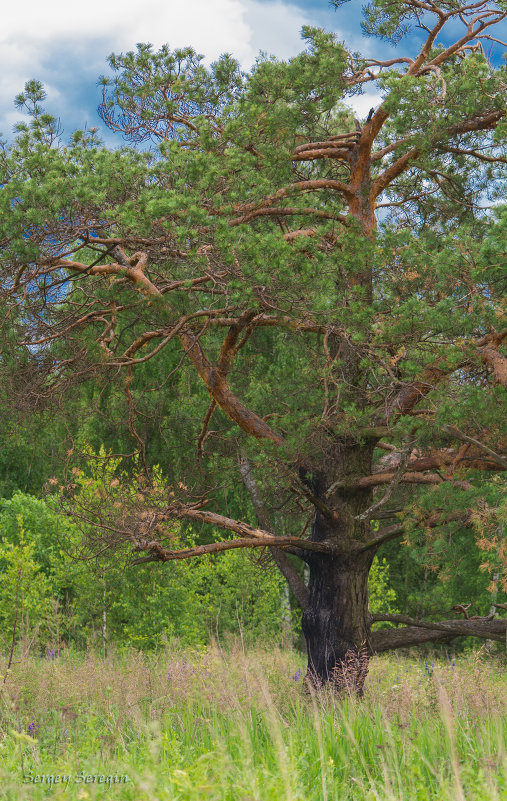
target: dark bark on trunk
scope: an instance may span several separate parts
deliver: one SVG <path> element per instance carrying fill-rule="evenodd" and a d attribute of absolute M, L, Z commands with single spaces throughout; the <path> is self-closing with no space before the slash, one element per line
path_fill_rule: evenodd
<path fill-rule="evenodd" d="M 306 550 L 299 553 L 309 566 L 310 578 L 308 589 L 285 553 L 279 550 L 271 549 L 275 561 L 291 587 L 303 610 L 302 627 L 306 641 L 308 658 L 307 679 L 315 687 L 331 682 L 338 689 L 361 694 L 368 669 L 368 658 L 374 653 L 431 642 L 447 642 L 458 636 L 476 636 L 500 641 L 506 638 L 507 621 L 503 619 L 491 620 L 417 621 L 402 615 L 387 616 L 370 614 L 368 606 L 368 584 L 370 568 L 379 544 L 401 534 L 401 525 L 391 526 L 372 539 L 369 521 L 361 519 L 372 504 L 372 488 L 357 488 L 357 478 L 370 474 L 373 439 L 367 444 L 345 442 L 333 443 L 328 454 L 328 471 L 309 473 L 301 466 L 300 478 L 307 489 L 306 496 L 312 500 L 316 508 L 310 541 L 334 546 L 332 554 Z M 260 493 L 246 456 L 240 456 L 240 470 L 243 481 L 248 490 L 260 524 L 266 530 L 272 530 L 272 521 Z M 402 628 L 371 632 L 371 625 L 374 619 L 389 619 L 393 622 L 408 624 Z"/>
<path fill-rule="evenodd" d="M 303 616 L 302 626 L 307 645 L 308 661 L 308 676 L 316 685 L 330 681 L 339 685 L 350 681 L 360 693 L 366 674 L 366 655 L 369 651 L 368 575 L 372 557 L 358 556 L 356 561 L 345 562 L 337 558 L 316 558 L 309 557 L 310 571 L 309 600 Z M 348 675 L 352 672 L 357 672 L 357 676 Z M 356 667 L 356 658 L 360 663 Z"/>
<path fill-rule="evenodd" d="M 330 444 L 326 474 L 315 471 L 310 475 L 301 474 L 301 478 L 316 497 L 323 500 L 333 511 L 331 515 L 316 511 L 311 537 L 311 541 L 331 543 L 336 550 L 334 554 L 325 554 L 305 552 L 304 557 L 310 567 L 309 597 L 302 621 L 302 627 L 307 646 L 308 662 L 308 680 L 317 685 L 329 682 L 361 693 L 366 674 L 369 651 L 370 617 L 368 607 L 368 575 L 377 548 L 359 551 L 361 544 L 371 540 L 370 523 L 359 518 L 372 502 L 372 491 L 339 487 L 330 494 L 327 489 L 338 479 L 344 478 L 347 484 L 351 478 L 366 474 L 371 470 L 372 444 L 360 445 L 356 442 L 336 441 Z M 353 372 L 353 354 L 349 354 L 349 370 Z"/>
<path fill-rule="evenodd" d="M 302 626 L 307 645 L 308 663 L 308 679 L 318 686 L 329 681 L 340 687 L 351 687 L 361 694 L 367 671 L 367 655 L 370 651 L 370 618 L 368 608 L 368 575 L 374 555 L 373 549 L 363 553 L 356 550 L 347 552 L 345 548 L 336 556 L 307 553 L 306 558 L 310 568 L 309 595 L 308 603 L 303 615 Z M 338 525 L 333 532 L 328 521 L 324 523 L 322 516 L 317 513 L 312 532 L 312 539 L 318 541 L 324 539 L 344 542 L 344 527 Z M 352 531 L 348 531 L 348 542 L 349 546 Z"/>

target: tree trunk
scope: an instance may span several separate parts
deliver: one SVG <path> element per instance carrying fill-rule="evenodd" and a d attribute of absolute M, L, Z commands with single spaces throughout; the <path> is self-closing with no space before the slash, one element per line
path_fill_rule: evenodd
<path fill-rule="evenodd" d="M 335 550 L 332 555 L 305 551 L 304 558 L 310 569 L 308 602 L 302 618 L 302 629 L 306 640 L 308 657 L 308 679 L 317 685 L 329 682 L 361 693 L 367 671 L 369 652 L 370 617 L 368 606 L 368 578 L 376 547 L 361 552 L 360 546 L 372 538 L 369 520 L 362 520 L 361 516 L 372 502 L 372 489 L 348 489 L 340 484 L 353 484 L 357 478 L 370 473 L 374 442 L 363 443 L 336 439 L 330 444 L 326 455 L 325 470 L 308 473 L 300 472 L 301 480 L 308 486 L 319 505 L 316 512 L 310 540 L 332 544 Z M 353 372 L 355 354 L 349 353 L 349 370 Z M 337 488 L 332 492 L 332 485 L 337 483 Z"/>
<path fill-rule="evenodd" d="M 302 618 L 302 626 L 307 645 L 308 663 L 308 676 L 316 685 L 331 681 L 340 686 L 352 683 L 360 693 L 366 676 L 369 645 L 368 577 L 372 557 L 358 557 L 357 562 L 343 562 L 339 559 L 319 558 L 315 559 L 312 554 L 310 561 L 309 601 Z"/>
<path fill-rule="evenodd" d="M 306 556 L 310 571 L 308 603 L 302 618 L 302 626 L 307 645 L 308 663 L 308 678 L 315 686 L 330 682 L 341 688 L 356 691 L 360 694 L 366 677 L 370 650 L 370 619 L 368 605 L 368 575 L 374 555 L 373 549 L 363 554 L 356 550 L 348 553 L 344 552 L 335 557 L 313 553 Z M 317 513 L 312 539 L 322 539 L 315 535 L 321 519 Z M 343 529 L 340 538 L 343 543 Z M 326 539 L 330 539 L 328 531 Z"/>

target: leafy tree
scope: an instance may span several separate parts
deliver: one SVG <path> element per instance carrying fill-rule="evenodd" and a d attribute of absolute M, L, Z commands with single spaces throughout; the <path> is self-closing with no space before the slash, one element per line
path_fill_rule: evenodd
<path fill-rule="evenodd" d="M 19 514 L 16 519 L 18 540 L 16 544 L 10 542 L 3 536 L 4 532 L 0 528 L 0 574 L 2 581 L 0 596 L 0 618 L 2 633 L 2 645 L 5 651 L 13 645 L 20 636 L 42 628 L 41 635 L 47 637 L 47 621 L 50 611 L 50 588 L 48 579 L 40 570 L 40 565 L 34 560 L 33 545 L 26 541 L 22 518 Z"/>
<path fill-rule="evenodd" d="M 83 553 L 79 521 L 70 519 L 54 506 L 53 499 L 43 500 L 18 492 L 11 499 L 0 501 L 0 616 L 4 649 L 10 648 L 16 619 L 15 640 L 22 635 L 39 646 L 56 648 L 64 641 L 84 646 L 90 641 L 120 644 L 148 648 L 160 645 L 164 638 L 175 638 L 188 645 L 198 646 L 209 642 L 210 637 L 236 633 L 240 624 L 246 639 L 279 638 L 289 625 L 284 637 L 292 636 L 291 623 L 283 606 L 282 576 L 275 570 L 265 571 L 240 552 L 197 562 L 183 562 L 173 571 L 161 571 L 150 565 L 134 569 L 120 559 L 113 565 Z M 104 502 L 104 486 L 109 489 L 107 502 L 114 507 L 119 461 L 108 459 L 105 464 L 89 462 L 87 472 L 75 473 L 80 504 L 87 504 L 96 492 Z M 385 569 L 375 584 L 381 592 L 385 582 Z"/>
<path fill-rule="evenodd" d="M 110 59 L 113 77 L 103 79 L 102 119 L 132 143 L 152 144 L 144 150 L 102 148 L 95 131 L 75 133 L 67 147 L 60 143 L 54 119 L 42 110 L 43 87 L 32 81 L 17 100 L 32 116 L 3 155 L 0 198 L 3 293 L 24 398 L 40 405 L 91 374 L 99 389 L 116 386 L 116 414 L 128 429 L 146 475 L 112 512 L 98 499 L 79 513 L 102 528 L 91 544 L 133 552 L 135 562 L 180 560 L 237 548 L 268 548 L 302 606 L 310 676 L 321 682 L 340 675 L 340 665 L 363 646 L 370 652 L 469 634 L 498 640 L 505 637 L 506 619 L 421 620 L 399 615 L 369 615 L 368 578 L 374 555 L 383 544 L 424 531 L 435 543 L 444 541 L 452 524 L 481 525 L 475 545 L 505 566 L 505 541 L 501 532 L 500 486 L 490 478 L 504 467 L 501 408 L 507 376 L 500 319 L 502 248 L 498 222 L 480 208 L 495 198 L 505 158 L 505 69 L 492 67 L 482 48 L 498 40 L 495 28 L 507 15 L 499 4 L 417 0 L 373 1 L 366 7 L 366 32 L 400 42 L 412 24 L 426 34 L 420 51 L 382 61 L 352 54 L 331 34 L 305 27 L 306 50 L 287 62 L 262 57 L 248 76 L 226 55 L 208 69 L 191 49 L 153 52 L 148 44 Z M 177 472 L 168 491 L 150 490 L 150 448 L 169 437 L 178 430 Z M 232 532 L 234 538 L 172 547 L 170 524 L 174 519 Z M 383 100 L 360 121 L 343 102 L 368 84 L 377 85 Z M 231 515 L 226 490 L 241 478 L 251 502 L 249 523 Z M 165 392 L 172 400 L 146 442 L 146 408 Z M 372 619 L 387 619 L 407 626 L 371 632 Z M 293 557 L 309 566 L 309 586 L 302 581 Z M 153 396 L 138 377 L 150 365 Z"/>

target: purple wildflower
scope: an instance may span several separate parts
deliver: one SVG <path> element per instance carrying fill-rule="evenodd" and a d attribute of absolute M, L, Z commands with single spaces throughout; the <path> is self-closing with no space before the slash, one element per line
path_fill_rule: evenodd
<path fill-rule="evenodd" d="M 294 682 L 296 682 L 301 678 L 302 674 L 302 669 L 298 669 L 291 677 Z"/>

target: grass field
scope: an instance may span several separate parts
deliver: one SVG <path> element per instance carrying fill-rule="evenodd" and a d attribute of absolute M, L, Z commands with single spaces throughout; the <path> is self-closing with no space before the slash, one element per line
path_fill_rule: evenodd
<path fill-rule="evenodd" d="M 90 799 L 260 801 L 333 801 L 389 799 L 400 801 L 507 799 L 507 680 L 504 662 L 479 655 L 431 662 L 394 656 L 373 658 L 363 699 L 336 697 L 328 690 L 312 695 L 304 688 L 304 658 L 294 651 L 213 647 L 202 653 L 191 653 L 170 649 L 156 654 L 118 653 L 103 659 L 98 653 L 29 657 L 14 664 L 0 693 L 0 799 Z"/>

